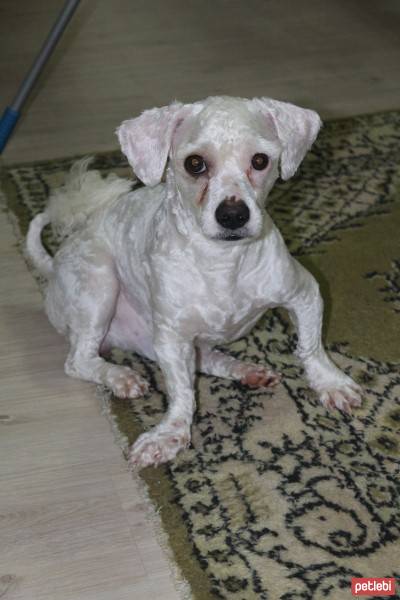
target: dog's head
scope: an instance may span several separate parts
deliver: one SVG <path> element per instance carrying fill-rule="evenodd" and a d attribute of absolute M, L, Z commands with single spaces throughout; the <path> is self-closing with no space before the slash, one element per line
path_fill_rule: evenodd
<path fill-rule="evenodd" d="M 265 200 L 280 172 L 283 179 L 289 179 L 295 172 L 317 136 L 321 123 L 318 113 L 286 103 L 264 98 L 250 100 L 224 97 L 213 97 L 191 104 L 174 103 L 165 107 L 148 110 L 136 119 L 124 121 L 117 131 L 121 146 L 136 175 L 148 186 L 159 185 L 168 161 L 169 182 L 174 185 L 183 205 L 190 211 L 205 236 L 212 239 L 232 241 L 257 238 L 262 230 Z"/>

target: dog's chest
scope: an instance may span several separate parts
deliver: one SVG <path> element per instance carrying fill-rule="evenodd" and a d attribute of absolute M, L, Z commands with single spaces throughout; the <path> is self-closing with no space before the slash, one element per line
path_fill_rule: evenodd
<path fill-rule="evenodd" d="M 229 342 L 245 335 L 249 332 L 265 311 L 265 307 L 256 304 L 249 299 L 248 301 L 234 302 L 233 301 L 220 304 L 212 304 L 208 306 L 207 310 L 201 310 L 201 320 L 197 332 L 193 331 L 193 334 L 200 339 L 212 341 L 216 343 Z M 190 315 L 187 322 L 193 322 Z"/>
<path fill-rule="evenodd" d="M 187 262 L 184 268 L 177 266 L 173 273 L 169 269 L 164 272 L 164 289 L 166 293 L 166 298 L 171 298 L 171 306 L 164 306 L 164 313 L 170 321 L 174 323 L 174 328 L 193 338 L 204 339 L 216 342 L 230 341 L 248 332 L 266 309 L 265 300 L 254 281 L 243 272 L 239 267 L 235 268 L 228 264 L 213 264 L 211 260 L 208 264 L 195 264 Z"/>

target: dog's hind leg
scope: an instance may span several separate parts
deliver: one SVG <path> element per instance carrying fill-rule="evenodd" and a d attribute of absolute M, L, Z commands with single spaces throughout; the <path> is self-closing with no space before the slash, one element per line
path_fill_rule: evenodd
<path fill-rule="evenodd" d="M 197 366 L 199 371 L 211 375 L 240 381 L 244 384 L 254 388 L 261 387 L 272 387 L 278 384 L 281 378 L 279 374 L 270 370 L 264 365 L 256 364 L 238 360 L 218 350 L 212 348 L 206 344 L 199 344 L 197 358 L 198 359 Z"/>
<path fill-rule="evenodd" d="M 135 398 L 144 395 L 148 389 L 148 384 L 140 375 L 136 373 L 129 367 L 111 364 L 99 356 L 99 350 L 104 333 L 96 322 L 93 328 L 77 334 L 72 334 L 70 340 L 71 344 L 71 348 L 65 364 L 65 371 L 68 375 L 107 386 L 118 398 Z"/>
<path fill-rule="evenodd" d="M 105 385 L 111 389 L 116 396 L 123 398 L 133 398 L 144 394 L 148 388 L 147 382 L 138 374 L 128 367 L 109 363 L 100 356 L 101 345 L 106 336 L 115 312 L 119 291 L 119 283 L 111 259 L 92 245 L 84 255 L 72 252 L 62 260 L 57 261 L 55 277 L 49 286 L 46 302 L 48 312 L 52 313 L 52 320 L 56 320 L 61 308 L 53 306 L 55 301 L 60 305 L 60 298 L 62 302 L 62 317 L 69 335 L 70 349 L 65 365 L 65 372 L 70 376 Z"/>

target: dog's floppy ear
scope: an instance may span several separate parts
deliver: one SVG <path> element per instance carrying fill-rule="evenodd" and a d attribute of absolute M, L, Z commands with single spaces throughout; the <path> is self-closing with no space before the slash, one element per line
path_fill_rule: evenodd
<path fill-rule="evenodd" d="M 301 108 L 290 103 L 278 101 L 267 98 L 261 98 L 252 100 L 257 109 L 272 120 L 278 138 L 282 146 L 281 161 L 281 176 L 284 181 L 293 176 L 308 151 L 311 147 L 316 138 L 322 123 L 320 117 L 315 111 Z"/>
<path fill-rule="evenodd" d="M 176 102 L 168 106 L 146 110 L 139 117 L 124 121 L 116 131 L 123 152 L 126 156 L 136 175 L 145 185 L 154 186 L 160 183 L 167 161 L 173 134 L 180 121 L 183 104 Z"/>

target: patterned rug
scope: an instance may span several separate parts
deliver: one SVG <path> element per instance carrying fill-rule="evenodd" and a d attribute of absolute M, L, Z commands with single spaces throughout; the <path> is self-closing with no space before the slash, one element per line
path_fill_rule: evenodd
<path fill-rule="evenodd" d="M 328 123 L 295 179 L 277 186 L 267 203 L 291 250 L 318 278 L 326 304 L 325 338 L 334 360 L 364 386 L 364 404 L 350 416 L 323 410 L 307 387 L 293 351 L 296 339 L 284 311 L 270 311 L 250 335 L 225 349 L 236 357 L 267 363 L 283 374 L 282 383 L 272 391 L 251 390 L 237 383 L 204 375 L 198 378 L 198 408 L 194 422 L 192 447 L 167 466 L 146 469 L 140 473 L 157 508 L 177 562 L 196 600 L 222 599 L 237 600 L 351 599 L 350 584 L 351 577 L 396 577 L 400 588 L 400 335 L 400 113 L 393 112 Z M 16 217 L 21 235 L 25 235 L 29 219 L 42 209 L 50 190 L 61 183 L 73 160 L 67 159 L 8 167 L 2 185 L 8 208 Z M 114 360 L 133 365 L 152 381 L 152 394 L 129 403 L 104 395 L 124 445 L 160 421 L 167 405 L 161 374 L 153 362 L 115 350 Z M 94 168 L 128 175 L 127 165 L 119 151 L 96 157 Z M 57 243 L 48 230 L 45 243 L 53 251 Z"/>

